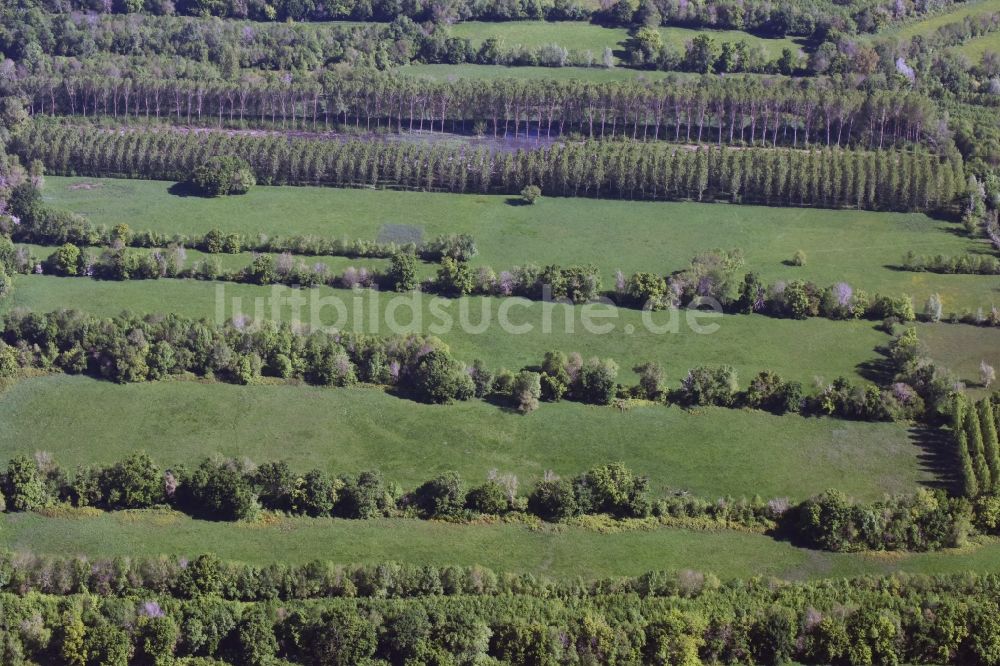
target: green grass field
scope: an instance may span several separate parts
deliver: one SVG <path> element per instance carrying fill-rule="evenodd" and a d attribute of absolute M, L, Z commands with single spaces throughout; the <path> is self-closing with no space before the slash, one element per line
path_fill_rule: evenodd
<path fill-rule="evenodd" d="M 556 579 L 592 579 L 605 576 L 636 575 L 652 570 L 687 569 L 714 573 L 725 579 L 774 576 L 786 579 L 824 578 L 895 572 L 936 573 L 967 571 L 996 572 L 1000 555 L 1000 543 L 990 540 L 958 550 L 918 554 L 840 554 L 803 550 L 765 536 L 726 532 L 694 532 L 670 528 L 605 535 L 577 528 L 532 529 L 515 525 L 471 526 L 403 519 L 359 521 L 297 518 L 264 525 L 195 521 L 178 513 L 111 513 L 94 518 L 45 518 L 32 514 L 7 514 L 0 516 L 0 537 L 9 548 L 63 556 L 82 554 L 97 557 L 171 554 L 189 556 L 211 550 L 221 557 L 260 564 L 273 562 L 302 563 L 317 559 L 348 563 L 369 563 L 390 560 L 443 566 L 478 564 L 502 571 L 530 573 Z"/>
<path fill-rule="evenodd" d="M 987 251 L 985 244 L 961 236 L 958 225 L 923 215 L 818 209 L 774 208 L 720 204 L 641 202 L 546 197 L 534 206 L 509 206 L 507 197 L 320 188 L 258 187 L 246 196 L 210 199 L 169 195 L 170 183 L 160 181 L 112 180 L 48 177 L 45 192 L 46 201 L 87 215 L 93 222 L 110 226 L 126 221 L 133 229 L 151 229 L 166 233 L 200 234 L 213 227 L 253 234 L 321 234 L 326 236 L 372 239 L 401 226 L 414 228 L 428 238 L 444 233 L 471 233 L 481 252 L 473 264 L 491 264 L 497 271 L 525 263 L 595 263 L 604 273 L 606 287 L 613 285 L 614 272 L 654 271 L 664 273 L 682 268 L 695 254 L 714 248 L 742 248 L 749 268 L 769 280 L 808 279 L 825 286 L 843 280 L 863 290 L 912 295 L 919 308 L 931 293 L 940 292 L 948 312 L 1000 304 L 1000 278 L 993 276 L 941 275 L 902 272 L 894 269 L 909 248 L 920 254 L 955 254 Z M 807 254 L 807 266 L 793 267 L 784 264 L 799 248 Z M 80 189 L 82 183 L 97 184 L 97 188 Z"/>
<path fill-rule="evenodd" d="M 624 28 L 610 28 L 586 22 L 567 22 L 521 21 L 500 23 L 471 21 L 455 24 L 451 29 L 453 36 L 469 39 L 476 48 L 488 38 L 499 38 L 507 49 L 518 45 L 530 48 L 551 44 L 556 44 L 576 53 L 591 51 L 595 63 L 600 64 L 604 48 L 611 48 L 618 52 L 629 38 L 629 32 Z M 779 56 L 784 48 L 799 50 L 801 45 L 791 38 L 762 38 L 745 32 L 732 30 L 700 30 L 676 27 L 660 27 L 659 31 L 665 45 L 677 51 L 683 51 L 687 42 L 700 34 L 707 34 L 717 42 L 746 40 L 751 46 L 761 46 L 771 59 Z"/>
<path fill-rule="evenodd" d="M 906 23 L 877 33 L 877 37 L 891 36 L 903 40 L 907 40 L 919 35 L 930 35 L 940 27 L 948 24 L 962 21 L 966 17 L 981 14 L 1000 11 L 1000 0 L 971 0 L 964 2 L 957 3 L 949 11 L 937 13 L 920 20 Z"/>
<path fill-rule="evenodd" d="M 569 477 L 594 465 L 620 459 L 650 477 L 656 492 L 681 489 L 712 498 L 726 495 L 805 498 L 833 486 L 864 499 L 911 490 L 919 483 L 931 483 L 942 469 L 928 458 L 933 452 L 921 433 L 902 424 L 876 424 L 712 408 L 688 412 L 676 407 L 637 407 L 624 414 L 612 408 L 567 403 L 546 404 L 527 417 L 480 401 L 442 406 L 426 405 L 389 395 L 376 388 L 324 389 L 306 386 L 240 386 L 189 381 L 173 381 L 122 386 L 83 377 L 59 375 L 20 381 L 0 398 L 0 460 L 25 451 L 46 450 L 70 469 L 87 462 L 113 462 L 140 448 L 165 465 L 194 461 L 208 455 L 247 457 L 256 462 L 285 458 L 297 470 L 319 467 L 334 474 L 377 468 L 409 489 L 440 472 L 454 468 L 472 483 L 485 479 L 490 468 L 517 474 L 526 490 L 548 469 Z"/>
<path fill-rule="evenodd" d="M 983 328 L 965 325 L 919 324 L 918 329 L 918 337 L 930 356 L 945 367 L 951 370 L 977 395 L 985 393 L 980 386 L 980 363 L 984 360 L 995 368 L 1000 369 L 1000 328 Z"/>
<path fill-rule="evenodd" d="M 336 474 L 376 467 L 408 489 L 449 468 L 475 483 L 493 469 L 518 475 L 524 493 L 549 468 L 564 476 L 616 459 L 649 476 L 656 494 L 682 489 L 706 497 L 755 495 L 801 499 L 834 486 L 864 501 L 949 481 L 950 463 L 933 436 L 907 424 L 864 423 L 737 410 L 643 406 L 626 412 L 571 403 L 547 404 L 528 417 L 479 401 L 446 406 L 421 405 L 374 388 L 323 389 L 302 385 L 241 386 L 182 380 L 122 386 L 82 377 L 56 375 L 19 381 L 0 396 L 0 458 L 45 449 L 65 466 L 110 462 L 141 448 L 164 466 L 215 454 L 258 461 L 285 459 L 296 469 L 317 467 Z M 929 293 L 941 292 L 948 311 L 1000 303 L 1000 280 L 994 277 L 905 273 L 892 268 L 908 248 L 925 255 L 985 250 L 957 232 L 957 225 L 922 215 L 700 204 L 545 198 L 533 206 L 512 206 L 505 197 L 308 188 L 257 188 L 244 197 L 206 199 L 169 195 L 167 182 L 48 177 L 45 200 L 86 215 L 97 224 L 193 235 L 215 228 L 253 235 L 307 235 L 386 240 L 401 234 L 470 233 L 481 250 L 472 263 L 505 270 L 522 263 L 594 263 L 611 287 L 615 270 L 672 272 L 700 252 L 719 247 L 744 249 L 747 266 L 769 280 L 805 278 L 823 285 L 844 280 L 860 290 L 913 294 L 919 309 Z M 852 556 L 804 551 L 764 536 L 665 529 L 609 535 L 568 527 L 461 526 L 413 521 L 317 521 L 290 518 L 257 525 L 202 523 L 176 514 L 142 513 L 83 519 L 6 515 L 0 537 L 9 548 L 94 555 L 216 552 L 222 557 L 254 561 L 328 559 L 349 562 L 395 559 L 418 563 L 462 563 L 562 577 L 636 574 L 649 569 L 694 568 L 733 578 L 759 574 L 798 578 L 905 570 L 931 572 L 994 568 L 1000 543 L 929 555 Z M 575 306 L 573 331 L 566 331 L 564 306 L 553 307 L 551 331 L 542 328 L 546 310 L 538 303 L 478 297 L 446 301 L 451 318 L 465 307 L 471 324 L 480 324 L 486 307 L 492 323 L 481 333 L 437 329 L 441 317 L 427 298 L 395 310 L 399 329 L 438 334 L 460 358 L 514 369 L 536 364 L 549 348 L 617 359 L 621 382 L 634 382 L 633 365 L 654 359 L 665 367 L 671 387 L 695 364 L 733 364 L 744 383 L 759 370 L 772 369 L 811 388 L 814 378 L 861 377 L 888 337 L 869 322 L 795 321 L 733 314 L 700 323 L 720 325 L 715 333 L 699 335 L 682 321 L 678 333 L 653 334 L 638 311 L 618 310 L 610 334 L 587 333 Z M 41 311 L 70 307 L 98 314 L 171 312 L 216 320 L 240 313 L 271 318 L 271 287 L 179 280 L 114 282 L 28 275 L 18 277 L 4 308 L 26 307 Z M 299 317 L 308 322 L 387 335 L 391 293 L 325 289 L 307 290 Z M 981 359 L 1000 367 L 1000 331 L 961 325 L 920 325 L 920 338 L 932 356 L 974 387 Z M 532 327 L 525 335 L 502 331 L 495 323 L 499 308 L 516 302 L 509 318 Z M 383 267 L 386 261 L 320 257 L 337 273 L 347 265 Z M 218 256 L 227 270 L 245 266 L 251 254 Z M 799 248 L 808 254 L 805 267 L 785 265 Z M 331 303 L 334 297 L 346 305 L 343 318 Z M 188 264 L 204 256 L 189 250 Z M 42 257 L 53 248 L 32 247 Z"/>
<path fill-rule="evenodd" d="M 619 67 L 608 68 L 598 67 L 572 67 L 513 66 L 462 64 L 458 65 L 440 64 L 412 64 L 396 69 L 400 73 L 416 77 L 442 81 L 462 79 L 485 80 L 512 78 L 522 79 L 561 80 L 578 80 L 598 83 L 624 81 L 655 81 L 670 76 L 687 76 L 682 73 L 631 69 Z"/>
<path fill-rule="evenodd" d="M 996 32 L 970 40 L 955 48 L 960 53 L 964 55 L 974 64 L 978 64 L 986 52 L 1000 53 L 1000 32 Z"/>

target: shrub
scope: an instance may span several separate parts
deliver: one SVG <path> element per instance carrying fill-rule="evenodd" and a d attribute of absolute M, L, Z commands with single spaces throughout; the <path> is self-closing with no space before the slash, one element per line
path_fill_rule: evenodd
<path fill-rule="evenodd" d="M 511 390 L 511 395 L 512 399 L 517 405 L 518 410 L 523 414 L 527 414 L 537 409 L 542 390 L 540 376 L 538 373 L 529 371 L 522 371 L 515 378 Z"/>
<path fill-rule="evenodd" d="M 520 194 L 523 202 L 529 205 L 533 205 L 541 196 L 541 190 L 538 186 L 532 185 L 528 185 L 521 190 Z"/>
<path fill-rule="evenodd" d="M 925 318 L 929 321 L 934 322 L 940 322 L 943 315 L 943 303 L 940 295 L 936 293 L 932 293 L 928 298 L 925 304 L 923 313 Z"/>
<path fill-rule="evenodd" d="M 634 367 L 633 371 L 639 375 L 638 391 L 641 397 L 650 400 L 660 400 L 663 396 L 665 392 L 665 374 L 662 368 L 656 362 L 649 362 L 642 365 Z"/>
<path fill-rule="evenodd" d="M 499 514 L 506 513 L 510 508 L 506 488 L 495 480 L 489 480 L 481 485 L 473 488 L 467 493 L 465 503 L 466 507 L 475 512 L 486 514 Z"/>
<path fill-rule="evenodd" d="M 867 317 L 874 319 L 886 319 L 892 317 L 904 322 L 913 321 L 915 318 L 915 314 L 912 299 L 908 296 L 904 296 L 896 298 L 886 296 L 876 295 L 868 310 Z"/>
<path fill-rule="evenodd" d="M 640 517 L 650 514 L 650 503 L 647 496 L 648 488 L 648 480 L 644 477 L 637 477 L 621 462 L 593 468 L 579 478 L 575 485 L 586 490 L 590 504 L 584 512 L 608 513 L 617 517 Z"/>
<path fill-rule="evenodd" d="M 220 520 L 243 520 L 255 517 L 259 508 L 256 497 L 245 474 L 234 462 L 216 463 L 206 459 L 183 485 L 185 497 L 182 501 L 193 514 Z"/>
<path fill-rule="evenodd" d="M 637 272 L 630 277 L 625 286 L 625 292 L 633 306 L 647 308 L 653 310 L 662 309 L 666 304 L 667 282 L 662 276 L 647 272 Z"/>
<path fill-rule="evenodd" d="M 59 275 L 66 276 L 73 276 L 78 275 L 81 271 L 81 253 L 79 248 L 75 245 L 71 243 L 65 243 L 49 256 L 46 262 L 49 272 Z"/>
<path fill-rule="evenodd" d="M 291 493 L 290 502 L 290 507 L 293 512 L 315 517 L 330 515 L 338 499 L 337 486 L 325 473 L 317 469 L 313 469 L 295 481 L 295 486 Z"/>
<path fill-rule="evenodd" d="M 472 292 L 474 286 L 473 273 L 467 264 L 446 256 L 442 260 L 440 267 L 437 273 L 436 284 L 438 288 L 442 293 L 459 296 L 468 294 Z"/>
<path fill-rule="evenodd" d="M 413 372 L 412 383 L 416 396 L 426 402 L 446 404 L 456 400 L 467 400 L 475 395 L 475 384 L 462 363 L 455 359 L 446 350 L 436 349 L 424 355 L 418 362 Z"/>
<path fill-rule="evenodd" d="M 493 373 L 485 364 L 481 359 L 476 359 L 468 369 L 468 373 L 474 385 L 474 395 L 478 398 L 483 398 L 492 392 L 495 378 Z"/>
<path fill-rule="evenodd" d="M 104 469 L 98 481 L 104 505 L 112 509 L 133 509 L 150 507 L 163 501 L 163 487 L 162 474 L 146 453 L 135 453 L 112 466 Z"/>
<path fill-rule="evenodd" d="M 386 276 L 393 289 L 401 292 L 414 290 L 417 286 L 416 269 L 416 260 L 413 254 L 407 253 L 399 252 L 392 255 L 390 268 Z"/>
<path fill-rule="evenodd" d="M 438 236 L 422 245 L 419 253 L 426 259 L 437 261 L 449 257 L 460 262 L 467 262 L 477 255 L 478 251 L 475 241 L 469 234 L 452 234 Z"/>
<path fill-rule="evenodd" d="M 553 521 L 558 521 L 578 514 L 578 506 L 573 486 L 567 481 L 556 478 L 549 478 L 539 482 L 533 491 L 529 496 L 528 505 L 530 511 L 546 520 Z"/>
<path fill-rule="evenodd" d="M 791 265 L 800 267 L 806 265 L 807 257 L 805 252 L 800 249 L 795 252 L 790 263 Z"/>
<path fill-rule="evenodd" d="M 460 512 L 463 508 L 465 497 L 460 477 L 456 472 L 447 472 L 420 486 L 413 494 L 413 500 L 415 505 L 424 517 L 435 518 L 453 516 Z"/>
<path fill-rule="evenodd" d="M 51 502 L 44 480 L 36 462 L 24 455 L 13 457 L 9 462 L 6 472 L 3 477 L 3 492 L 8 510 L 15 511 L 29 511 L 45 507 Z"/>
<path fill-rule="evenodd" d="M 591 358 L 580 370 L 578 380 L 573 390 L 576 398 L 586 403 L 605 405 L 610 404 L 616 395 L 616 380 L 618 372 L 618 366 L 613 360 L 609 359 L 602 360 L 597 358 Z"/>
<path fill-rule="evenodd" d="M 361 519 L 368 519 L 385 514 L 391 506 L 392 500 L 380 471 L 373 470 L 360 473 L 356 478 L 342 478 L 344 485 L 334 509 L 336 515 L 348 518 Z"/>
<path fill-rule="evenodd" d="M 680 394 L 683 401 L 691 405 L 706 405 L 729 406 L 733 404 L 738 388 L 737 371 L 731 366 L 725 365 L 717 368 L 702 366 L 691 369 L 682 381 Z"/>
<path fill-rule="evenodd" d="M 244 275 L 244 279 L 251 283 L 261 285 L 266 285 L 274 283 L 276 279 L 275 265 L 273 256 L 269 254 L 258 254 L 246 269 Z"/>
<path fill-rule="evenodd" d="M 777 414 L 798 411 L 802 397 L 801 386 L 798 382 L 785 382 L 776 373 L 769 371 L 762 371 L 752 379 L 745 395 L 746 404 L 753 408 L 766 410 Z"/>

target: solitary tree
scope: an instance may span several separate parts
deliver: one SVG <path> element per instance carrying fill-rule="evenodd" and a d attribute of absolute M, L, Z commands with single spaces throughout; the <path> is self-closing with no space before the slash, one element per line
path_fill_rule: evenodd
<path fill-rule="evenodd" d="M 390 268 L 387 276 L 390 283 L 396 291 L 410 291 L 416 288 L 417 284 L 416 273 L 416 261 L 414 255 L 409 253 L 399 252 L 392 256 Z"/>
<path fill-rule="evenodd" d="M 541 190 L 538 186 L 532 185 L 528 185 L 521 190 L 521 196 L 524 203 L 531 205 L 535 203 L 541 196 Z"/>
<path fill-rule="evenodd" d="M 249 165 L 245 160 L 235 157 L 216 156 L 210 158 L 200 166 L 196 168 L 192 177 L 192 182 L 197 189 L 207 196 L 223 196 L 231 194 L 243 194 L 249 191 L 256 183 L 256 179 Z"/>

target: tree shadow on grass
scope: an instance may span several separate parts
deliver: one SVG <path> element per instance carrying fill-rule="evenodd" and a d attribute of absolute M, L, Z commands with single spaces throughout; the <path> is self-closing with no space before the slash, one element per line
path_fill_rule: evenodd
<path fill-rule="evenodd" d="M 413 391 L 407 388 L 398 386 L 392 386 L 385 389 L 386 394 L 396 398 L 423 405 L 443 407 L 447 408 L 449 405 L 445 404 L 441 405 L 425 401 Z M 507 413 L 520 413 L 508 400 L 500 396 L 490 395 L 480 399 L 475 397 L 469 402 L 481 400 L 496 407 Z M 455 401 L 452 406 L 460 401 Z"/>
<path fill-rule="evenodd" d="M 889 384 L 894 378 L 895 374 L 895 370 L 889 358 L 881 357 L 861 362 L 856 365 L 856 370 L 859 375 L 865 379 L 881 386 Z"/>
<path fill-rule="evenodd" d="M 209 198 L 203 196 L 194 185 L 186 181 L 181 181 L 170 186 L 167 191 L 170 195 L 181 197 L 188 197 Z"/>
<path fill-rule="evenodd" d="M 504 200 L 507 205 L 516 207 L 533 205 L 530 204 L 522 198 L 518 197 L 508 197 Z"/>
<path fill-rule="evenodd" d="M 944 428 L 920 424 L 916 424 L 908 429 L 908 437 L 920 450 L 917 456 L 921 470 L 933 474 L 934 478 L 922 481 L 921 485 L 935 489 L 942 489 L 954 492 L 958 490 L 960 478 L 957 460 L 953 450 L 950 432 Z"/>
<path fill-rule="evenodd" d="M 522 413 L 512 405 L 508 398 L 492 394 L 481 399 L 484 400 L 483 401 L 498 408 L 505 413 L 516 414 Z"/>

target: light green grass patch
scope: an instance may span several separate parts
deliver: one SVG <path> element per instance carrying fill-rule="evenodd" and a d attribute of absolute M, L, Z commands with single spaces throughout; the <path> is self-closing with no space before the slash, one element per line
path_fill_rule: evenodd
<path fill-rule="evenodd" d="M 196 521 L 178 514 L 109 514 L 86 520 L 47 518 L 32 514 L 4 514 L 0 519 L 2 539 L 8 548 L 69 557 L 78 554 L 100 557 L 168 554 L 189 557 L 209 550 L 224 558 L 260 564 L 275 562 L 302 563 L 317 559 L 348 563 L 370 563 L 388 560 L 441 566 L 479 564 L 496 570 L 539 575 L 555 579 L 592 579 L 609 576 L 638 575 L 651 570 L 689 569 L 714 573 L 724 579 L 772 576 L 788 579 L 828 578 L 904 571 L 917 573 L 996 572 L 1000 546 L 995 540 L 963 549 L 931 553 L 898 555 L 840 554 L 803 550 L 765 536 L 726 532 L 696 532 L 668 529 L 607 535 L 576 528 L 533 530 L 517 525 L 467 526 L 417 520 L 382 520 L 352 521 L 308 518 L 284 519 L 266 526 Z"/>
<path fill-rule="evenodd" d="M 620 53 L 629 37 L 629 31 L 624 28 L 612 28 L 586 22 L 519 21 L 502 23 L 473 21 L 459 23 L 451 27 L 453 36 L 469 39 L 476 48 L 489 38 L 499 38 L 507 49 L 518 45 L 530 48 L 536 48 L 544 45 L 555 44 L 578 53 L 590 50 L 595 63 L 600 64 L 604 48 L 611 48 Z M 799 50 L 801 45 L 791 38 L 764 38 L 741 31 L 731 30 L 703 30 L 675 27 L 660 27 L 659 31 L 665 45 L 676 51 L 683 51 L 686 44 L 699 35 L 706 34 L 717 42 L 737 42 L 743 40 L 756 47 L 762 47 L 770 59 L 779 56 L 784 48 Z"/>
<path fill-rule="evenodd" d="M 988 13 L 1000 10 L 1000 0 L 971 0 L 964 2 L 957 3 L 949 11 L 937 13 L 920 20 L 905 23 L 878 33 L 876 37 L 895 37 L 901 40 L 908 40 L 918 35 L 928 36 L 944 25 L 960 22 L 969 16 Z"/>
<path fill-rule="evenodd" d="M 555 80 L 577 80 L 597 83 L 627 81 L 656 81 L 671 76 L 689 76 L 682 73 L 631 69 L 620 67 L 558 67 L 461 64 L 457 65 L 441 64 L 412 64 L 397 68 L 398 72 L 411 76 L 440 81 L 464 79 L 481 80 L 508 79 Z"/>
<path fill-rule="evenodd" d="M 964 55 L 974 64 L 980 63 L 983 56 L 986 52 L 1000 53 L 1000 32 L 994 32 L 990 34 L 970 40 L 955 48 L 955 50 Z"/>
<path fill-rule="evenodd" d="M 977 395 L 986 393 L 980 382 L 980 365 L 983 361 L 1000 371 L 1000 329 L 965 325 L 929 324 L 918 325 L 918 337 L 929 356 L 944 367 L 950 370 Z"/>

